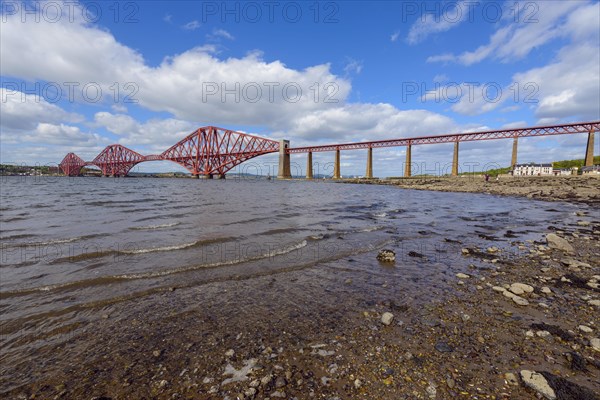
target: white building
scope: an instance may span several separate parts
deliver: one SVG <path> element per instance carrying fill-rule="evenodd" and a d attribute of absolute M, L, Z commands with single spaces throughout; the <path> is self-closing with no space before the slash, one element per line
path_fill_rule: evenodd
<path fill-rule="evenodd" d="M 595 166 L 583 167 L 582 170 L 582 174 L 589 175 L 587 174 L 596 175 L 600 175 L 600 165 L 593 165 Z"/>
<path fill-rule="evenodd" d="M 513 170 L 513 176 L 534 176 L 553 175 L 553 169 L 552 164 L 548 163 L 549 164 L 540 164 L 530 163 L 528 164 L 516 164 Z"/>
<path fill-rule="evenodd" d="M 565 168 L 561 169 L 553 169 L 553 174 L 556 176 L 565 176 L 576 175 L 577 173 L 577 168 Z"/>

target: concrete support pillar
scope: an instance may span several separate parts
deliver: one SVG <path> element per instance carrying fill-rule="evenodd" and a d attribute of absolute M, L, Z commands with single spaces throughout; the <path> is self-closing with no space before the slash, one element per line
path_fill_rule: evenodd
<path fill-rule="evenodd" d="M 313 179 L 313 173 L 312 156 L 312 152 L 308 152 L 307 157 L 306 177 L 306 179 Z"/>
<path fill-rule="evenodd" d="M 291 179 L 290 155 L 290 154 L 286 153 L 286 150 L 289 146 L 289 140 L 280 140 L 279 153 L 279 169 L 277 179 Z"/>
<path fill-rule="evenodd" d="M 406 148 L 406 155 L 405 166 L 404 177 L 410 177 L 411 175 L 411 167 L 412 163 L 411 158 L 411 149 L 412 145 L 408 144 Z"/>
<path fill-rule="evenodd" d="M 369 147 L 368 150 L 367 160 L 366 173 L 365 177 L 371 179 L 373 178 L 372 165 L 372 161 L 373 151 L 372 147 Z"/>
<path fill-rule="evenodd" d="M 459 143 L 457 140 L 454 145 L 454 150 L 452 168 L 452 176 L 458 176 L 458 172 L 459 152 Z"/>
<path fill-rule="evenodd" d="M 594 158 L 594 139 L 595 133 L 593 129 L 589 131 L 585 157 L 585 161 L 584 165 L 587 166 L 593 166 Z"/>
<path fill-rule="evenodd" d="M 515 137 L 513 140 L 512 156 L 511 161 L 511 166 L 513 169 L 514 171 L 515 166 L 517 163 L 518 142 L 518 137 Z"/>
<path fill-rule="evenodd" d="M 226 175 L 224 174 L 218 174 L 217 177 L 217 179 L 226 179 Z"/>
<path fill-rule="evenodd" d="M 199 174 L 192 174 L 192 178 L 197 179 L 201 178 L 200 177 Z"/>
<path fill-rule="evenodd" d="M 341 178 L 340 167 L 340 152 L 339 148 L 337 149 L 336 150 L 335 155 L 334 170 L 333 179 L 339 179 Z"/>

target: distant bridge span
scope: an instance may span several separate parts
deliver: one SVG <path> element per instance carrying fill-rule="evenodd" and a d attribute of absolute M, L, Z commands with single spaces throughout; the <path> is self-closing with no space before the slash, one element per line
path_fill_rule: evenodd
<path fill-rule="evenodd" d="M 214 175 L 222 177 L 234 167 L 249 159 L 265 154 L 279 152 L 279 178 L 291 178 L 290 167 L 290 155 L 297 153 L 308 153 L 307 164 L 307 179 L 312 178 L 312 152 L 335 151 L 334 179 L 340 179 L 340 150 L 368 149 L 366 177 L 372 178 L 372 148 L 406 146 L 406 159 L 404 176 L 411 176 L 411 155 L 412 145 L 449 143 L 454 143 L 454 153 L 452 167 L 452 175 L 458 175 L 458 151 L 460 142 L 513 138 L 512 167 L 517 163 L 518 138 L 587 133 L 588 137 L 585 158 L 585 166 L 593 165 L 594 132 L 600 131 L 600 121 L 567 124 L 461 133 L 349 143 L 311 146 L 291 148 L 287 140 L 276 141 L 212 126 L 201 127 L 160 154 L 144 156 L 119 144 L 109 145 L 92 162 L 87 162 L 73 153 L 68 153 L 60 164 L 60 168 L 66 175 L 73 176 L 79 175 L 81 168 L 90 165 L 94 165 L 100 168 L 104 176 L 125 176 L 136 164 L 147 161 L 169 160 L 182 165 L 195 177 L 204 176 L 210 178 Z"/>

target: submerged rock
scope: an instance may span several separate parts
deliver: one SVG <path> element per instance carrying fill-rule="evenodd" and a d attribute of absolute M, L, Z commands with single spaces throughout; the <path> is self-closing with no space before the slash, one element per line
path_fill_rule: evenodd
<path fill-rule="evenodd" d="M 377 260 L 383 262 L 387 262 L 392 263 L 390 262 L 395 262 L 396 257 L 394 251 L 387 249 L 382 249 L 384 250 L 380 250 L 377 256 Z"/>

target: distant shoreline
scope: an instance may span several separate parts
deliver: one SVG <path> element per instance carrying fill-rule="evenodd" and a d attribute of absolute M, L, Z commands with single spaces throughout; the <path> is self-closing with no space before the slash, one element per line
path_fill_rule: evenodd
<path fill-rule="evenodd" d="M 491 178 L 487 183 L 482 176 L 434 177 L 420 177 L 397 179 L 346 179 L 339 181 L 343 183 L 390 185 L 406 189 L 425 190 L 448 192 L 477 193 L 523 197 L 548 201 L 564 201 L 576 203 L 600 204 L 600 176 L 591 176 L 539 177 L 502 177 L 497 180 Z"/>

